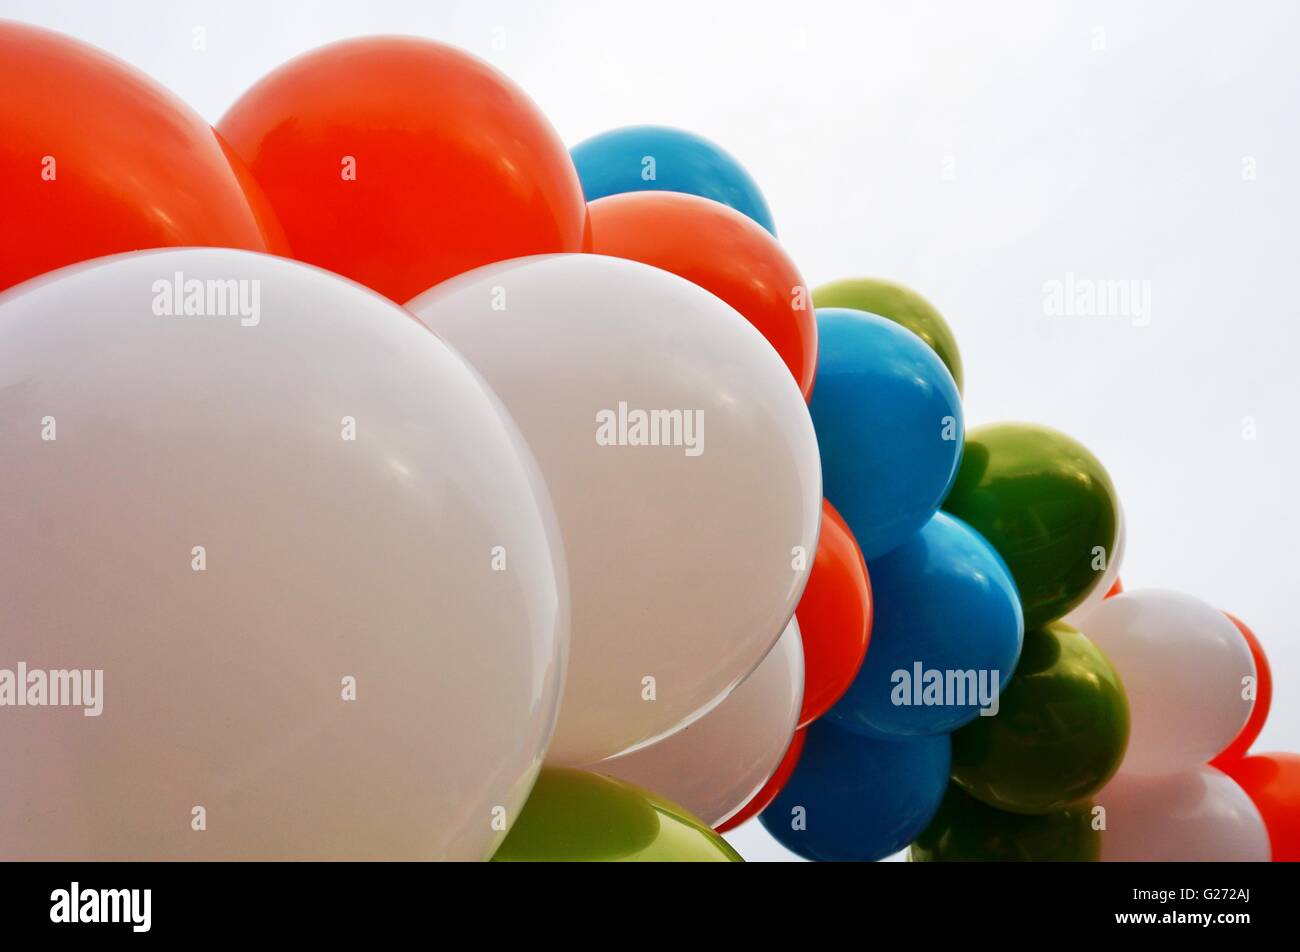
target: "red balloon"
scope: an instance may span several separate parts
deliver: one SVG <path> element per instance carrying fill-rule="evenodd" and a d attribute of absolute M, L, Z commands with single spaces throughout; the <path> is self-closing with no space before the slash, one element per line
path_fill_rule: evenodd
<path fill-rule="evenodd" d="M 1270 840 L 1273 862 L 1300 862 L 1300 755 L 1292 753 L 1268 753 L 1248 756 L 1221 768 L 1244 789 L 1262 815 Z"/>
<path fill-rule="evenodd" d="M 1271 669 L 1257 636 L 1239 619 L 1230 613 L 1224 612 L 1226 616 L 1234 623 L 1247 642 L 1256 667 L 1256 691 L 1254 703 L 1248 720 L 1232 743 L 1211 762 L 1213 766 L 1226 770 L 1230 763 L 1245 756 L 1250 746 L 1260 734 L 1271 706 L 1272 688 Z"/>
<path fill-rule="evenodd" d="M 284 228 L 297 258 L 345 275 L 401 303 L 453 275 L 499 260 L 542 253 L 583 251 L 587 240 L 587 214 L 580 183 L 566 147 L 533 102 L 507 78 L 487 64 L 453 47 L 414 37 L 373 37 L 343 41 L 309 52 L 277 68 L 246 92 L 217 125 L 262 187 Z"/>
<path fill-rule="evenodd" d="M 282 231 L 259 192 L 246 193 L 240 182 L 247 170 L 235 167 L 212 128 L 176 97 L 144 75 L 99 49 L 53 32 L 15 22 L 0 22 L 0 188 L 5 227 L 0 228 L 0 290 L 45 272 L 91 258 L 139 249 L 173 246 L 224 246 L 288 254 Z"/>
<path fill-rule="evenodd" d="M 1111 588 L 1104 597 L 1109 598 L 1122 593 L 1124 590 L 1121 578 L 1117 577 Z"/>
<path fill-rule="evenodd" d="M 817 355 L 817 329 L 809 291 L 793 262 L 773 235 L 745 215 L 710 199 L 667 191 L 640 191 L 609 196 L 590 203 L 592 252 L 639 261 L 682 276 L 727 302 L 761 332 L 788 365 L 806 400 L 812 391 Z"/>
<path fill-rule="evenodd" d="M 798 727 L 803 728 L 829 710 L 853 682 L 867 652 L 872 620 L 872 597 L 866 564 L 850 529 L 828 500 L 823 500 L 823 518 L 817 551 L 807 584 L 796 611 L 805 656 L 805 687 Z"/>
<path fill-rule="evenodd" d="M 772 802 L 785 786 L 798 763 L 804 745 L 806 730 L 800 729 L 795 732 L 784 756 L 773 775 L 767 782 L 738 813 L 717 827 L 715 832 L 722 833 L 735 828 L 758 814 Z"/>

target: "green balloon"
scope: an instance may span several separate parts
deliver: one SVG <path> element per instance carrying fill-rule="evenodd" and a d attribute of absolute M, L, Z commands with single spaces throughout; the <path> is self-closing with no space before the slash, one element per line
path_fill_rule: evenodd
<path fill-rule="evenodd" d="M 885 280 L 872 278 L 856 278 L 823 284 L 812 292 L 814 307 L 841 307 L 867 311 L 895 322 L 913 332 L 935 351 L 950 372 L 960 393 L 963 387 L 963 366 L 955 338 L 946 321 L 930 302 L 911 289 Z"/>
<path fill-rule="evenodd" d="M 1091 804 L 1086 803 L 1041 815 L 1014 814 L 992 808 L 967 795 L 955 784 L 950 784 L 939 811 L 926 829 L 910 847 L 909 860 L 917 862 L 1049 862 L 1054 861 L 1091 862 L 1099 859 L 1100 833 L 1094 829 Z"/>
<path fill-rule="evenodd" d="M 1006 423 L 979 427 L 968 432 L 961 465 L 943 508 L 976 529 L 1004 558 L 1018 586 L 1026 627 L 1038 627 L 1061 618 L 1082 602 L 1104 575 L 1106 564 L 1114 554 L 1119 524 L 1119 503 L 1109 476 L 1098 460 L 1076 440 L 1049 428 L 1032 424 Z"/>
<path fill-rule="evenodd" d="M 1026 632 L 1017 668 L 1000 697 L 998 714 L 978 718 L 952 734 L 952 777 L 966 792 L 989 806 L 1012 813 L 1043 814 L 1061 810 L 1095 795 L 1118 769 L 1129 738 L 1129 707 L 1120 678 L 1100 650 L 1076 629 L 1059 622 Z"/>
<path fill-rule="evenodd" d="M 493 858 L 494 862 L 629 861 L 638 862 L 740 862 L 742 858 L 719 835 L 683 809 L 640 788 L 612 778 L 580 770 L 544 766 L 521 813 Z"/>

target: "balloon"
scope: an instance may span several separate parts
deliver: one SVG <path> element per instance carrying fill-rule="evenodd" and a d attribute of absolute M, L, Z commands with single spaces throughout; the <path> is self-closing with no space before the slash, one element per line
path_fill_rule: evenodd
<path fill-rule="evenodd" d="M 588 769 L 652 789 L 678 803 L 712 827 L 718 827 L 743 808 L 758 793 L 780 765 L 791 740 L 799 713 L 803 686 L 803 658 L 798 625 L 793 619 L 782 637 L 756 670 L 716 707 L 690 725 L 646 747 L 593 765 Z"/>
<path fill-rule="evenodd" d="M 760 790 L 738 811 L 729 819 L 714 828 L 720 833 L 724 833 L 734 829 L 762 812 L 784 788 L 798 763 L 805 743 L 806 729 L 799 729 L 794 734 L 783 758 L 776 770 Z"/>
<path fill-rule="evenodd" d="M 609 195 L 646 191 L 670 191 L 703 197 L 730 207 L 752 219 L 775 236 L 775 230 L 770 211 L 754 180 L 735 158 L 712 142 L 684 130 L 655 126 L 629 126 L 605 132 L 583 141 L 572 149 L 572 157 L 589 203 Z"/>
<path fill-rule="evenodd" d="M 589 204 L 592 252 L 635 260 L 675 273 L 720 297 L 747 318 L 779 353 L 807 398 L 812 390 L 817 358 L 817 326 L 805 284 L 795 265 L 779 243 L 752 220 L 724 205 L 697 196 L 670 192 L 643 192 L 612 195 Z"/>
<path fill-rule="evenodd" d="M 6 94 L 0 125 L 0 207 L 4 208 L 5 226 L 0 232 L 0 290 L 65 265 L 114 253 L 161 246 L 217 245 L 288 254 L 283 234 L 259 192 L 242 189 L 241 174 L 208 124 L 168 91 L 107 53 L 68 37 L 25 24 L 5 21 L 0 22 L 0 86 Z"/>
<path fill-rule="evenodd" d="M 819 527 L 821 489 L 816 442 L 806 405 L 783 363 L 757 331 L 723 301 L 675 275 L 635 262 L 598 255 L 540 256 L 492 266 L 453 280 L 410 302 L 409 309 L 468 358 L 502 398 L 537 456 L 559 514 L 573 586 L 573 637 L 561 717 L 547 760 L 559 764 L 588 764 L 666 736 L 705 712 L 756 667 L 784 631 L 805 585 Z"/>
<path fill-rule="evenodd" d="M 825 713 L 844 693 L 857 675 L 868 647 L 872 622 L 872 596 L 867 568 L 850 530 L 829 501 L 823 500 L 822 524 L 814 563 L 805 589 L 796 610 L 804 651 L 805 684 L 799 726 L 804 727 Z"/>
<path fill-rule="evenodd" d="M 1210 762 L 1215 766 L 1227 770 L 1231 762 L 1245 756 L 1251 745 L 1259 735 L 1265 723 L 1271 706 L 1272 692 L 1271 668 L 1258 638 L 1240 619 L 1229 613 L 1224 613 L 1237 628 L 1246 641 L 1256 668 L 1255 697 L 1246 723 L 1231 744 Z"/>
<path fill-rule="evenodd" d="M 978 717 L 996 715 L 1000 693 L 1012 676 L 1023 638 L 1023 621 L 1014 582 L 999 555 L 970 528 L 947 514 L 938 513 L 907 542 L 869 564 L 878 600 L 871 648 L 855 681 L 826 717 L 841 727 L 869 735 L 920 735 L 948 733 Z"/>
<path fill-rule="evenodd" d="M 17 505 L 0 506 L 0 601 L 6 612 L 0 655 L 35 669 L 100 671 L 100 715 L 88 721 L 80 710 L 13 707 L 0 718 L 0 855 L 7 859 L 488 859 L 499 840 L 494 811 L 522 806 L 554 726 L 567 643 L 568 597 L 558 526 L 533 459 L 497 400 L 456 353 L 393 304 L 334 276 L 285 259 L 224 249 L 181 249 L 102 258 L 27 282 L 0 297 L 0 481 Z M 207 830 L 191 829 L 197 807 L 206 811 Z M 495 550 L 509 553 L 509 571 L 497 571 Z"/>
<path fill-rule="evenodd" d="M 1124 773 L 1152 775 L 1171 773 L 1205 764 L 1234 741 L 1250 716 L 1252 704 L 1245 687 L 1255 680 L 1255 667 L 1247 641 L 1222 612 L 1186 594 L 1159 590 L 1135 590 L 1107 599 L 1088 618 L 1087 636 L 1107 655 L 1128 691 L 1132 722 L 1128 751 L 1123 764 Z"/>
<path fill-rule="evenodd" d="M 1101 835 L 1095 830 L 1092 805 L 1087 803 L 1041 815 L 1013 814 L 994 809 L 965 794 L 957 784 L 951 784 L 936 816 L 910 847 L 909 859 L 918 862 L 1089 862 L 1098 860 Z"/>
<path fill-rule="evenodd" d="M 1292 753 L 1267 753 L 1248 756 L 1231 763 L 1225 770 L 1243 789 L 1259 812 L 1266 827 L 1271 846 L 1271 859 L 1276 862 L 1300 862 L 1300 755 Z"/>
<path fill-rule="evenodd" d="M 782 845 L 806 859 L 826 861 L 874 861 L 888 856 L 906 847 L 929 824 L 943 797 L 950 767 L 950 743 L 948 735 L 883 741 L 846 731 L 824 720 L 809 726 L 802 756 L 785 788 L 759 817 L 761 823 Z"/>
<path fill-rule="evenodd" d="M 727 842 L 679 806 L 624 781 L 579 770 L 546 766 L 542 770 L 524 808 L 510 827 L 509 833 L 492 860 L 499 862 L 738 862 L 742 859 Z"/>
<path fill-rule="evenodd" d="M 1114 778 L 1096 798 L 1097 805 L 1104 813 L 1105 828 L 1101 838 L 1101 861 L 1106 862 L 1177 862 L 1200 861 L 1229 862 L 1268 862 L 1270 855 L 1269 836 L 1259 811 L 1236 783 L 1214 767 L 1201 766 L 1161 777 L 1138 777 L 1125 770 Z"/>
<path fill-rule="evenodd" d="M 217 125 L 261 185 L 280 218 L 297 257 L 354 279 L 400 302 L 449 277 L 492 262 L 532 254 L 585 250 L 587 217 L 580 182 L 562 142 L 535 105 L 517 86 L 490 66 L 453 47 L 415 37 L 387 36 L 345 40 L 311 51 L 275 69 L 246 92 Z"/>
<path fill-rule="evenodd" d="M 1122 592 L 1122 584 L 1119 578 L 1119 573 L 1126 547 L 1126 522 L 1122 505 L 1117 501 L 1117 528 L 1113 554 L 1109 557 L 1101 579 L 1082 602 L 1062 619 L 1066 624 L 1086 631 L 1085 623 L 1088 615 L 1104 600 Z"/>
<path fill-rule="evenodd" d="M 922 339 L 940 358 L 951 374 L 960 393 L 963 387 L 963 366 L 955 338 L 948 324 L 934 306 L 917 292 L 898 284 L 877 278 L 859 278 L 842 280 L 821 285 L 812 291 L 815 308 L 848 308 L 872 313 L 901 325 Z"/>
<path fill-rule="evenodd" d="M 818 309 L 819 358 L 816 388 L 810 406 L 820 448 L 827 498 L 836 506 L 851 529 L 868 562 L 902 543 L 934 515 L 955 477 L 962 450 L 963 425 L 959 394 L 952 378 L 936 354 L 911 332 L 884 318 L 847 308 Z"/>
<path fill-rule="evenodd" d="M 981 426 L 968 433 L 962 465 L 943 508 L 970 524 L 1005 558 L 1020 592 L 1027 627 L 1038 627 L 1061 618 L 1084 601 L 1089 592 L 1100 583 L 1117 550 L 1119 506 L 1110 478 L 1095 457 L 1078 442 L 1055 430 L 1031 424 L 1009 423 Z"/>
<path fill-rule="evenodd" d="M 969 794 L 992 807 L 1013 813 L 1044 814 L 1060 810 L 1094 795 L 1117 770 L 1124 755 L 1129 729 L 1129 704 L 1119 678 L 1101 651 L 1079 632 L 1060 622 L 1044 628 L 1027 630 L 1016 671 L 1000 699 L 1000 712 L 992 717 L 979 717 L 953 734 L 953 779 Z"/>

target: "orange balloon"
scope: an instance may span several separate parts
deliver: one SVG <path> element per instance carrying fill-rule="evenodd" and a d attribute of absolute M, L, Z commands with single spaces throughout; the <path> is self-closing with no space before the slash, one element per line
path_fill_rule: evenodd
<path fill-rule="evenodd" d="M 587 215 L 580 183 L 566 147 L 533 102 L 507 78 L 487 64 L 453 47 L 414 37 L 373 37 L 343 41 L 309 52 L 275 69 L 246 92 L 217 125 L 262 187 L 284 227 L 297 258 L 345 275 L 401 303 L 456 274 L 496 261 L 525 255 L 586 250 Z"/>
<path fill-rule="evenodd" d="M 850 529 L 828 500 L 823 500 L 823 517 L 818 547 L 806 587 L 796 610 L 805 656 L 805 688 L 798 726 L 805 727 L 832 707 L 854 681 L 867 651 L 872 621 L 872 596 L 866 564 Z"/>
<path fill-rule="evenodd" d="M 667 191 L 645 191 L 612 195 L 590 203 L 592 252 L 639 261 L 682 276 L 724 300 L 752 323 L 774 347 L 792 373 L 806 400 L 812 392 L 817 356 L 817 330 L 811 298 L 799 272 L 778 241 L 760 225 L 734 209 L 708 199 Z"/>
<path fill-rule="evenodd" d="M 1123 593 L 1124 590 L 1122 580 L 1121 578 L 1117 577 L 1110 590 L 1106 593 L 1105 598 L 1110 598 Z"/>
<path fill-rule="evenodd" d="M 240 176 L 211 127 L 170 92 L 109 54 L 67 36 L 20 23 L 0 22 L 0 202 L 5 224 L 0 231 L 0 290 L 45 272 L 91 258 L 139 249 L 173 246 L 223 246 L 287 254 L 283 234 L 260 193 L 245 193 Z"/>
<path fill-rule="evenodd" d="M 1292 753 L 1268 753 L 1248 756 L 1221 768 L 1242 787 L 1260 812 L 1269 835 L 1273 862 L 1300 862 L 1300 755 Z"/>
<path fill-rule="evenodd" d="M 804 744 L 806 731 L 800 728 L 794 734 L 783 758 L 772 776 L 740 811 L 716 828 L 716 832 L 723 833 L 735 828 L 758 814 L 772 802 L 785 786 L 798 763 Z"/>
<path fill-rule="evenodd" d="M 1226 616 L 1231 620 L 1245 638 L 1256 667 L 1255 699 L 1248 720 L 1232 743 L 1212 761 L 1212 765 L 1226 770 L 1228 764 L 1244 756 L 1263 728 L 1271 706 L 1272 688 L 1271 669 L 1257 636 L 1239 619 L 1230 613 L 1224 612 Z"/>

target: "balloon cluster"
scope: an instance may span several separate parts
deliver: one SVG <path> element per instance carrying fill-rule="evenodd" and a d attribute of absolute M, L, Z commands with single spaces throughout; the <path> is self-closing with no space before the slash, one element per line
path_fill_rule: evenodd
<path fill-rule="evenodd" d="M 1156 592 L 1101 596 L 1118 585 L 1124 521 L 1110 477 L 1088 450 L 1058 432 L 1014 423 L 965 431 L 960 354 L 945 319 L 915 291 L 870 278 L 807 289 L 751 176 L 715 144 L 675 129 L 630 126 L 567 149 L 527 95 L 489 66 L 451 47 L 405 36 L 347 40 L 291 60 L 251 87 L 213 128 L 152 81 L 102 52 L 51 32 L 0 23 L 0 79 L 12 106 L 0 120 L 0 199 L 9 213 L 0 265 L 0 481 L 11 504 L 0 511 L 0 601 L 6 606 L 0 674 L 0 853 L 6 858 L 242 858 L 739 860 L 719 833 L 755 816 L 786 846 L 811 859 L 876 859 L 911 845 L 914 859 L 1230 856 L 1290 858 L 1297 849 L 1297 757 L 1244 755 L 1268 711 L 1268 667 L 1251 632 L 1188 597 Z"/>

